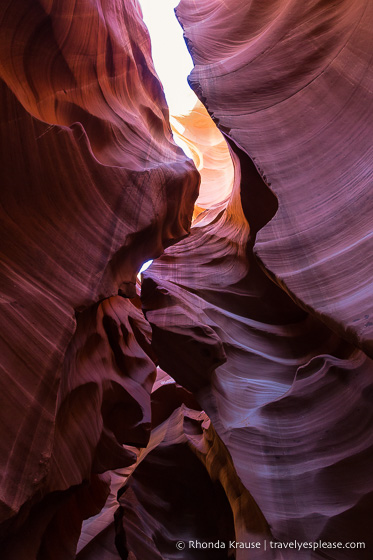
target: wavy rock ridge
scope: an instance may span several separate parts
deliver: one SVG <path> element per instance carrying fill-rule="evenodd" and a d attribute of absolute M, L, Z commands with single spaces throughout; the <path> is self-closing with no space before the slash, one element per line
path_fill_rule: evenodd
<path fill-rule="evenodd" d="M 1 421 L 4 431 L 1 440 L 1 515 L 4 554 L 10 558 L 51 557 L 47 532 L 64 519 L 57 510 L 64 507 L 76 507 L 81 485 L 90 481 L 92 494 L 99 492 L 91 506 L 77 512 L 74 531 L 65 530 L 72 539 L 71 558 L 83 518 L 101 508 L 106 498 L 102 476 L 106 470 L 126 466 L 136 458 L 122 447 L 124 443 L 146 446 L 150 423 L 150 391 L 156 370 L 147 339 L 149 330 L 136 303 L 115 294 L 136 297 L 136 276 L 141 263 L 162 253 L 164 247 L 187 234 L 198 189 L 198 173 L 172 141 L 165 98 L 151 61 L 149 38 L 136 2 L 37 2 L 21 1 L 3 3 L 0 9 L 1 39 L 1 229 L 1 318 L 2 330 Z M 66 558 L 68 542 L 63 542 L 61 557 Z M 28 538 L 19 539 L 19 532 L 26 532 Z"/>
<path fill-rule="evenodd" d="M 371 483 L 365 469 L 372 464 L 372 418 L 369 401 L 372 377 L 370 308 L 372 300 L 371 237 L 372 200 L 370 193 L 371 162 L 370 143 L 371 120 L 365 115 L 372 102 L 369 67 L 372 38 L 367 26 L 371 9 L 367 2 L 341 2 L 330 7 L 321 2 L 296 3 L 272 2 L 264 10 L 260 3 L 190 3 L 183 0 L 176 10 L 196 65 L 189 81 L 230 144 L 235 165 L 235 186 L 228 204 L 220 205 L 220 213 L 209 210 L 197 218 L 189 238 L 166 251 L 145 274 L 142 304 L 153 330 L 153 344 L 161 364 L 174 378 L 194 392 L 229 451 L 240 479 L 255 499 L 271 529 L 272 538 L 280 540 L 364 541 L 367 549 L 333 551 L 333 558 L 369 558 L 372 544 L 366 520 L 372 515 Z M 286 552 L 286 558 L 323 558 L 323 552 Z"/>
<path fill-rule="evenodd" d="M 229 3 L 200 1 L 197 6 L 187 0 L 182 0 L 177 9 L 195 65 L 190 77 L 190 83 L 222 130 L 255 162 L 256 167 L 279 201 L 278 211 L 257 236 L 255 251 L 276 282 L 280 283 L 302 305 L 318 313 L 322 320 L 371 355 L 373 334 L 371 285 L 373 260 L 360 257 L 372 253 L 371 145 L 367 140 L 372 130 L 371 95 L 372 5 L 368 0 L 342 1 L 332 4 L 317 0 L 311 0 L 301 4 L 295 1 L 273 1 L 264 5 L 258 0 L 246 3 L 233 0 Z"/>
<path fill-rule="evenodd" d="M 189 146 L 196 168 L 173 142 L 164 95 L 152 63 L 150 43 L 137 0 L 5 1 L 0 8 L 1 178 L 1 426 L 1 473 L 0 546 L 4 560 L 152 560 L 210 558 L 297 560 L 371 560 L 373 543 L 369 523 L 373 513 L 372 359 L 370 308 L 372 300 L 371 220 L 372 202 L 368 184 L 371 176 L 371 5 L 366 1 L 253 1 L 182 0 L 176 10 L 195 64 L 189 81 L 201 100 L 189 115 L 171 118 L 172 128 Z M 270 542 L 295 541 L 364 541 L 365 549 L 303 550 L 264 548 Z M 176 548 L 176 541 L 260 542 L 260 550 Z M 161 255 L 143 275 L 141 303 L 136 275 L 143 262 Z"/>

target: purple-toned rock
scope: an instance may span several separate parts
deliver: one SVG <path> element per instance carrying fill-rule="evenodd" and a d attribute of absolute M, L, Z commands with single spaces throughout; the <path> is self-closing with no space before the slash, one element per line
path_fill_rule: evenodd
<path fill-rule="evenodd" d="M 304 2 L 276 0 L 263 4 L 262 0 L 222 2 L 218 0 L 195 2 L 182 0 L 176 10 L 195 64 L 189 82 L 220 128 L 236 146 L 251 158 L 263 180 L 278 198 L 278 210 L 256 237 L 255 251 L 271 277 L 305 308 L 314 312 L 331 327 L 373 356 L 373 309 L 372 174 L 372 136 L 373 132 L 372 59 L 373 38 L 371 28 L 373 5 L 369 0 L 344 0 L 334 3 L 311 0 Z M 251 228 L 257 213 L 258 198 L 265 195 L 259 188 L 247 213 Z"/>

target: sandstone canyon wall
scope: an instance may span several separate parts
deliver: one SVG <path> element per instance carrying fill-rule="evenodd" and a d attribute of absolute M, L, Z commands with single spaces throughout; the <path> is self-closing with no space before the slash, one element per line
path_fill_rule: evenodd
<path fill-rule="evenodd" d="M 372 556 L 373 479 L 372 252 L 372 6 L 369 0 L 305 1 L 182 0 L 176 11 L 195 65 L 189 80 L 200 100 L 189 116 L 173 116 L 172 127 L 189 145 L 195 166 L 173 142 L 165 97 L 152 63 L 150 41 L 137 0 L 5 0 L 0 7 L 1 169 L 1 468 L 0 547 L 4 560 L 158 560 L 183 559 L 370 560 Z M 343 541 L 340 549 L 293 550 L 269 547 L 269 543 L 296 541 Z M 260 543 L 258 549 L 192 549 L 188 541 Z M 141 294 L 136 277 L 142 262 L 157 258 L 143 276 Z M 360 540 L 366 548 L 345 548 Z"/>

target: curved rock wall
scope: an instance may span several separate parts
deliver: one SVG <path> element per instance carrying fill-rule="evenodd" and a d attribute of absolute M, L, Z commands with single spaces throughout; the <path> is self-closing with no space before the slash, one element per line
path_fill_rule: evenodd
<path fill-rule="evenodd" d="M 368 2 L 308 3 L 282 2 L 199 2 L 182 1 L 176 10 L 196 65 L 188 80 L 229 142 L 235 167 L 235 185 L 229 203 L 199 215 L 188 238 L 171 248 L 146 271 L 142 295 L 144 311 L 153 331 L 153 345 L 163 368 L 195 394 L 230 453 L 240 479 L 253 496 L 270 527 L 273 539 L 281 541 L 366 541 L 366 550 L 333 550 L 333 558 L 370 558 L 372 543 L 366 520 L 372 515 L 372 485 L 368 473 L 373 459 L 370 395 L 372 380 L 370 305 L 372 301 L 371 234 L 372 201 L 369 183 L 372 171 L 370 150 L 372 93 L 370 85 L 371 7 Z M 285 558 L 322 558 L 323 551 L 287 552 Z"/>
<path fill-rule="evenodd" d="M 368 0 L 247 1 L 183 0 L 176 10 L 196 65 L 189 79 L 201 101 L 189 116 L 175 117 L 171 124 L 187 143 L 200 174 L 172 140 L 166 102 L 151 59 L 150 43 L 137 0 L 5 0 L 0 7 L 1 185 L 1 301 L 1 455 L 0 550 L 4 560 L 140 560 L 210 558 L 289 560 L 371 560 L 371 540 L 373 443 L 371 333 L 371 153 L 371 6 Z M 365 541 L 365 549 L 316 550 L 262 549 L 270 542 L 295 541 Z M 259 542 L 259 550 L 176 548 L 176 541 Z M 136 273 L 144 262 L 161 255 L 143 275 L 141 304 Z"/>
<path fill-rule="evenodd" d="M 172 141 L 165 97 L 151 61 L 150 42 L 137 2 L 80 0 L 76 2 L 18 0 L 2 2 L 0 9 L 1 42 L 0 83 L 1 111 L 1 307 L 1 424 L 3 428 L 0 448 L 2 485 L 0 510 L 3 539 L 2 551 L 8 558 L 52 558 L 45 542 L 57 510 L 79 488 L 107 470 L 126 466 L 136 457 L 123 449 L 123 443 L 146 446 L 150 423 L 150 393 L 155 367 L 146 337 L 149 331 L 136 302 L 117 296 L 136 297 L 136 275 L 143 262 L 162 253 L 163 248 L 188 233 L 200 177 L 192 164 Z M 81 520 L 91 514 L 88 510 L 77 514 L 72 540 L 79 538 Z M 107 496 L 101 491 L 100 497 L 92 511 L 101 508 Z"/>
<path fill-rule="evenodd" d="M 254 498 L 271 530 L 271 539 L 282 541 L 366 541 L 367 550 L 359 551 L 359 558 L 368 558 L 372 544 L 364 525 L 366 512 L 373 506 L 369 497 L 373 489 L 366 467 L 373 462 L 372 414 L 369 396 L 372 386 L 373 365 L 370 358 L 333 332 L 315 316 L 298 307 L 289 296 L 266 276 L 254 258 L 248 224 L 240 210 L 239 184 L 235 184 L 229 204 L 218 215 L 212 210 L 198 216 L 189 237 L 170 248 L 144 274 L 142 297 L 146 317 L 152 326 L 154 348 L 160 363 L 177 381 L 195 393 L 198 401 L 209 417 L 232 457 L 234 466 L 243 484 Z M 323 557 L 305 551 L 295 553 L 295 558 Z M 250 517 L 249 510 L 240 512 L 244 520 Z M 198 265 L 192 269 L 193 258 Z M 288 551 L 285 558 L 293 558 Z M 342 554 L 335 558 L 350 557 Z"/>
<path fill-rule="evenodd" d="M 317 0 L 303 2 L 275 0 L 264 3 L 259 0 L 241 1 L 202 0 L 198 3 L 182 0 L 177 8 L 177 16 L 182 25 L 195 65 L 188 81 L 221 129 L 253 160 L 258 171 L 278 198 L 279 206 L 277 213 L 259 233 L 256 240 L 255 251 L 275 281 L 280 284 L 304 307 L 318 313 L 319 317 L 344 337 L 363 348 L 371 357 L 373 350 L 372 292 L 373 260 L 365 256 L 372 254 L 372 148 L 370 140 L 373 128 L 372 107 L 372 34 L 373 6 L 369 0 L 328 2 Z"/>

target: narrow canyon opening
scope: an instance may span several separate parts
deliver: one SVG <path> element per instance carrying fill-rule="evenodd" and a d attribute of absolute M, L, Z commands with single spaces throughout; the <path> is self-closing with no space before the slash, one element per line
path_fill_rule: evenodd
<path fill-rule="evenodd" d="M 174 15 L 175 0 L 56 0 L 6 0 L 0 3 L 0 396 L 0 551 L 3 560 L 248 560 L 322 560 L 371 560 L 373 547 L 371 520 L 373 516 L 372 299 L 372 101 L 373 3 L 366 0 L 328 2 L 317 0 L 181 0 Z"/>
<path fill-rule="evenodd" d="M 157 2 L 150 0 L 139 0 L 144 20 L 150 35 L 154 66 L 164 90 L 169 110 L 169 120 L 174 141 L 194 163 L 201 176 L 201 180 L 199 196 L 195 204 L 192 222 L 205 210 L 220 206 L 229 199 L 233 186 L 235 170 L 228 146 L 223 135 L 212 120 L 207 111 L 188 84 L 187 78 L 193 67 L 193 62 L 184 39 L 182 28 L 175 14 L 175 7 L 179 4 L 179 0 L 164 0 Z M 140 282 L 142 273 L 147 270 L 153 261 L 143 263 L 138 275 Z M 239 166 L 238 159 L 235 167 Z"/>

